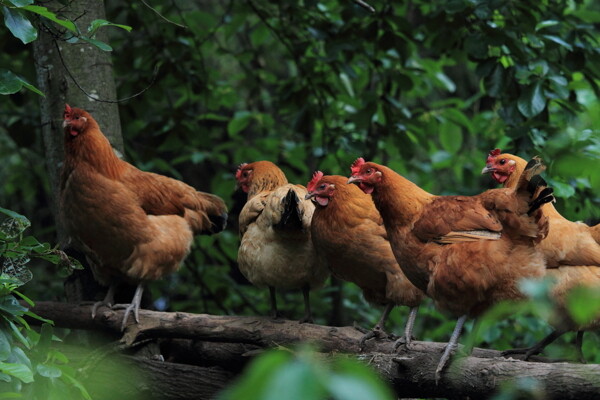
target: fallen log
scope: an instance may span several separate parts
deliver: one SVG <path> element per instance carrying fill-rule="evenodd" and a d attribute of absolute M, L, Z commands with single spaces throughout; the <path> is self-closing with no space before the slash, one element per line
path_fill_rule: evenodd
<path fill-rule="evenodd" d="M 403 348 L 394 353 L 392 340 L 369 340 L 364 349 L 360 349 L 358 343 L 363 333 L 352 327 L 332 327 L 259 317 L 221 316 L 175 312 L 171 313 L 140 310 L 140 323 L 128 325 L 121 340 L 127 345 L 146 339 L 177 339 L 179 344 L 195 348 L 198 355 L 204 351 L 216 360 L 220 360 L 219 368 L 239 364 L 240 357 L 244 357 L 249 349 L 261 349 L 279 346 L 290 346 L 300 342 L 310 342 L 321 352 L 351 354 L 373 366 L 395 389 L 399 397 L 450 397 L 465 396 L 484 398 L 491 396 L 506 382 L 529 380 L 537 387 L 543 398 L 578 399 L 588 399 L 597 398 L 600 391 L 600 365 L 587 365 L 559 362 L 537 358 L 537 362 L 525 362 L 513 358 L 505 359 L 499 351 L 475 348 L 471 356 L 457 358 L 443 374 L 441 381 L 436 384 L 433 374 L 445 343 L 414 341 L 409 351 Z M 119 333 L 123 312 L 102 308 L 95 320 L 91 318 L 89 306 L 64 303 L 40 302 L 31 310 L 37 314 L 54 321 L 56 326 L 77 329 L 100 330 Z M 190 340 L 185 345 L 180 339 Z"/>

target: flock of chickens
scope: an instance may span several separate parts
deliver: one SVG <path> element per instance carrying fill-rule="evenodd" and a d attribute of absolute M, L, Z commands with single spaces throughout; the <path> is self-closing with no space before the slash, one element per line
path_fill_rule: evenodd
<path fill-rule="evenodd" d="M 473 196 L 435 196 L 386 167 L 360 158 L 352 164 L 350 178 L 315 172 L 307 187 L 291 184 L 276 165 L 266 160 L 240 165 L 235 175 L 239 188 L 249 195 L 239 217 L 240 243 L 238 254 L 239 269 L 256 287 L 269 287 L 273 317 L 278 317 L 275 289 L 302 289 L 306 310 L 301 322 L 312 321 L 309 290 L 321 287 L 330 274 L 359 286 L 368 302 L 386 307 L 380 320 L 360 341 L 380 335 L 390 311 L 398 304 L 411 307 L 404 334 L 395 344 L 409 348 L 417 309 L 425 296 L 431 297 L 439 309 L 458 318 L 455 329 L 436 370 L 437 379 L 454 350 L 466 318 L 476 317 L 498 301 L 523 298 L 517 286 L 520 279 L 550 276 L 557 281 L 551 293 L 557 305 L 553 333 L 531 348 L 513 350 L 531 355 L 539 353 L 546 345 L 567 331 L 578 331 L 578 349 L 581 355 L 581 332 L 600 326 L 600 319 L 581 327 L 571 319 L 566 308 L 566 293 L 575 286 L 600 286 L 600 227 L 566 220 L 554 209 L 552 190 L 539 175 L 545 168 L 540 159 L 524 160 L 496 149 L 490 152 L 483 172 L 505 186 Z M 61 178 L 61 217 L 75 244 L 84 251 L 97 281 L 109 287 L 106 298 L 92 307 L 93 316 L 101 305 L 112 307 L 115 288 L 121 281 L 138 285 L 132 302 L 127 306 L 121 329 L 125 328 L 131 312 L 136 320 L 145 283 L 175 271 L 189 253 L 194 234 L 215 234 L 225 228 L 228 208 L 220 197 L 198 191 L 180 181 L 137 169 L 117 157 L 93 117 L 86 111 L 66 105 L 64 115 L 65 160 Z M 111 204 L 112 214 L 100 213 L 104 204 Z"/>

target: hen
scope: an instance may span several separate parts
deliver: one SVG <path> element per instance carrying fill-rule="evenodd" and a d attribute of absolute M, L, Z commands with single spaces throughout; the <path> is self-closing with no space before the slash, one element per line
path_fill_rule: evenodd
<path fill-rule="evenodd" d="M 386 306 L 383 315 L 372 331 L 361 339 L 361 346 L 365 340 L 382 332 L 389 313 L 395 305 L 405 305 L 411 308 L 403 340 L 407 347 L 410 343 L 412 330 L 418 307 L 424 294 L 411 283 L 403 274 L 392 252 L 382 220 L 369 195 L 364 194 L 357 186 L 347 184 L 347 178 L 335 175 L 325 177 L 322 172 L 317 171 L 307 186 L 308 192 L 306 198 L 311 198 L 316 205 L 311 227 L 312 240 L 318 253 L 324 256 L 332 274 L 340 279 L 354 283 L 360 287 L 366 300 L 372 303 Z M 360 239 L 360 245 L 353 244 Z"/>
<path fill-rule="evenodd" d="M 60 195 L 60 211 L 67 231 L 76 244 L 84 250 L 96 279 L 102 284 L 110 286 L 104 301 L 94 304 L 92 311 L 93 316 L 101 304 L 112 306 L 116 285 L 121 282 L 136 284 L 137 288 L 133 300 L 126 308 L 122 324 L 124 330 L 129 314 L 133 311 L 135 321 L 139 322 L 138 312 L 145 283 L 176 271 L 189 252 L 194 235 L 216 233 L 224 229 L 227 218 L 227 209 L 222 199 L 212 194 L 200 192 L 180 181 L 156 174 L 142 171 L 117 157 L 110 144 L 91 115 L 84 110 L 66 105 L 64 113 L 64 137 L 65 159 L 61 174 Z"/>
<path fill-rule="evenodd" d="M 548 269 L 547 274 L 557 282 L 550 294 L 557 304 L 556 314 L 553 318 L 554 331 L 540 342 L 530 348 L 509 350 L 504 354 L 512 354 L 525 353 L 525 359 L 532 355 L 540 353 L 546 346 L 566 332 L 574 330 L 578 331 L 577 349 L 580 359 L 583 359 L 581 344 L 583 331 L 598 328 L 600 324 L 600 320 L 593 321 L 583 326 L 579 326 L 572 320 L 566 307 L 567 295 L 572 288 L 579 286 L 595 287 L 600 288 L 600 245 L 594 235 L 596 227 L 590 227 L 583 223 L 570 221 L 563 217 L 555 208 L 553 204 L 549 203 L 542 206 L 542 210 L 549 220 L 550 229 L 547 237 L 540 242 L 539 247 L 545 255 Z M 482 172 L 490 174 L 494 180 L 508 188 L 515 188 L 527 163 L 523 158 L 507 153 L 501 153 L 501 149 L 494 149 L 489 154 Z"/>
<path fill-rule="evenodd" d="M 494 189 L 475 196 L 438 196 L 432 195 L 388 168 L 359 158 L 352 165 L 352 175 L 347 182 L 356 184 L 366 193 L 371 193 L 373 200 L 383 219 L 393 252 L 405 275 L 420 289 L 433 298 L 439 308 L 460 317 L 435 373 L 437 382 L 446 363 L 456 347 L 458 338 L 467 317 L 476 317 L 492 305 L 502 300 L 523 298 L 517 286 L 518 279 L 542 277 L 545 270 L 544 258 L 534 245 L 546 236 L 548 229 L 547 219 L 539 208 L 544 203 L 553 200 L 552 191 L 538 174 L 545 168 L 537 158 L 530 162 L 516 189 Z"/>
<path fill-rule="evenodd" d="M 239 229 L 241 241 L 238 253 L 238 266 L 243 275 L 256 287 L 269 287 L 273 318 L 279 317 L 276 299 L 276 288 L 285 289 L 301 289 L 304 297 L 305 314 L 301 322 L 312 321 L 309 297 L 310 289 L 321 287 L 329 275 L 324 262 L 316 253 L 311 240 L 310 229 L 314 206 L 310 200 L 304 200 L 307 193 L 305 186 L 290 184 L 281 169 L 270 161 L 259 161 L 240 165 L 236 173 L 236 179 L 240 188 L 248 194 L 248 199 L 239 216 Z"/>

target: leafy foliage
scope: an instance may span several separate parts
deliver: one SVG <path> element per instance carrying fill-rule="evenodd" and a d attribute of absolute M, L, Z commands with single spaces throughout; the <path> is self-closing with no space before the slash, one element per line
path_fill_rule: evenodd
<path fill-rule="evenodd" d="M 220 399 L 225 400 L 229 399 L 268 400 L 280 398 L 283 392 L 288 399 L 307 400 L 329 398 L 336 400 L 356 400 L 363 399 L 384 400 L 393 398 L 390 389 L 382 383 L 375 373 L 363 364 L 345 357 L 337 357 L 331 362 L 323 362 L 315 352 L 305 348 L 296 353 L 286 349 L 277 349 L 269 351 L 253 360 L 246 373 L 236 384 L 221 394 Z"/>
<path fill-rule="evenodd" d="M 87 42 L 105 51 L 112 51 L 112 48 L 107 44 L 94 38 L 95 33 L 100 27 L 107 26 L 115 26 L 130 31 L 132 27 L 125 25 L 112 23 L 102 19 L 98 19 L 91 22 L 86 35 L 82 34 L 80 29 L 75 22 L 70 20 L 61 18 L 44 6 L 33 5 L 34 0 L 0 0 L 0 5 L 4 15 L 4 22 L 7 29 L 25 45 L 37 39 L 38 35 L 38 30 L 31 21 L 34 17 L 39 16 L 65 29 L 65 40 L 71 43 L 75 43 L 80 40 Z M 0 94 L 12 94 L 17 92 L 23 87 L 43 96 L 42 92 L 21 77 L 8 70 L 0 69 Z"/>
<path fill-rule="evenodd" d="M 30 222 L 23 216 L 0 207 L 0 212 L 6 216 L 0 224 L 0 259 L 1 263 L 0 282 L 0 389 L 3 397 L 34 399 L 56 399 L 75 398 L 92 399 L 76 377 L 76 371 L 68 365 L 69 359 L 52 344 L 59 339 L 53 333 L 52 322 L 39 317 L 20 304 L 16 295 L 33 307 L 33 301 L 16 289 L 28 282 L 33 276 L 26 266 L 32 256 L 57 264 L 78 265 L 74 260 L 69 260 L 62 252 L 52 249 L 46 244 L 42 244 L 32 237 L 23 237 L 23 231 L 30 226 Z M 43 324 L 39 332 L 32 329 L 24 319 L 25 315 L 40 320 Z"/>

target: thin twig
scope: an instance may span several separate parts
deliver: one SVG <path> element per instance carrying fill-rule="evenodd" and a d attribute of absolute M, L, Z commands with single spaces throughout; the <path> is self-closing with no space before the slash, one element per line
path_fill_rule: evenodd
<path fill-rule="evenodd" d="M 376 11 L 372 6 L 362 0 L 353 0 L 354 3 L 368 10 L 373 13 L 377 12 Z"/>
<path fill-rule="evenodd" d="M 79 89 L 83 93 L 89 98 L 93 100 L 98 102 L 109 103 L 121 103 L 136 97 L 142 94 L 146 91 L 152 87 L 157 77 L 159 70 L 159 65 L 155 64 L 152 80 L 149 85 L 137 93 L 134 94 L 125 98 L 114 100 L 107 100 L 99 98 L 88 93 L 77 81 L 67 66 L 60 49 L 56 40 L 53 40 L 62 64 L 67 73 L 74 83 Z"/>
<path fill-rule="evenodd" d="M 179 24 L 171 20 L 170 20 L 164 16 L 157 10 L 148 4 L 145 0 L 141 0 L 144 5 L 150 9 L 155 13 L 161 18 L 167 22 L 169 23 L 185 29 L 188 29 L 188 27 L 184 25 Z"/>

